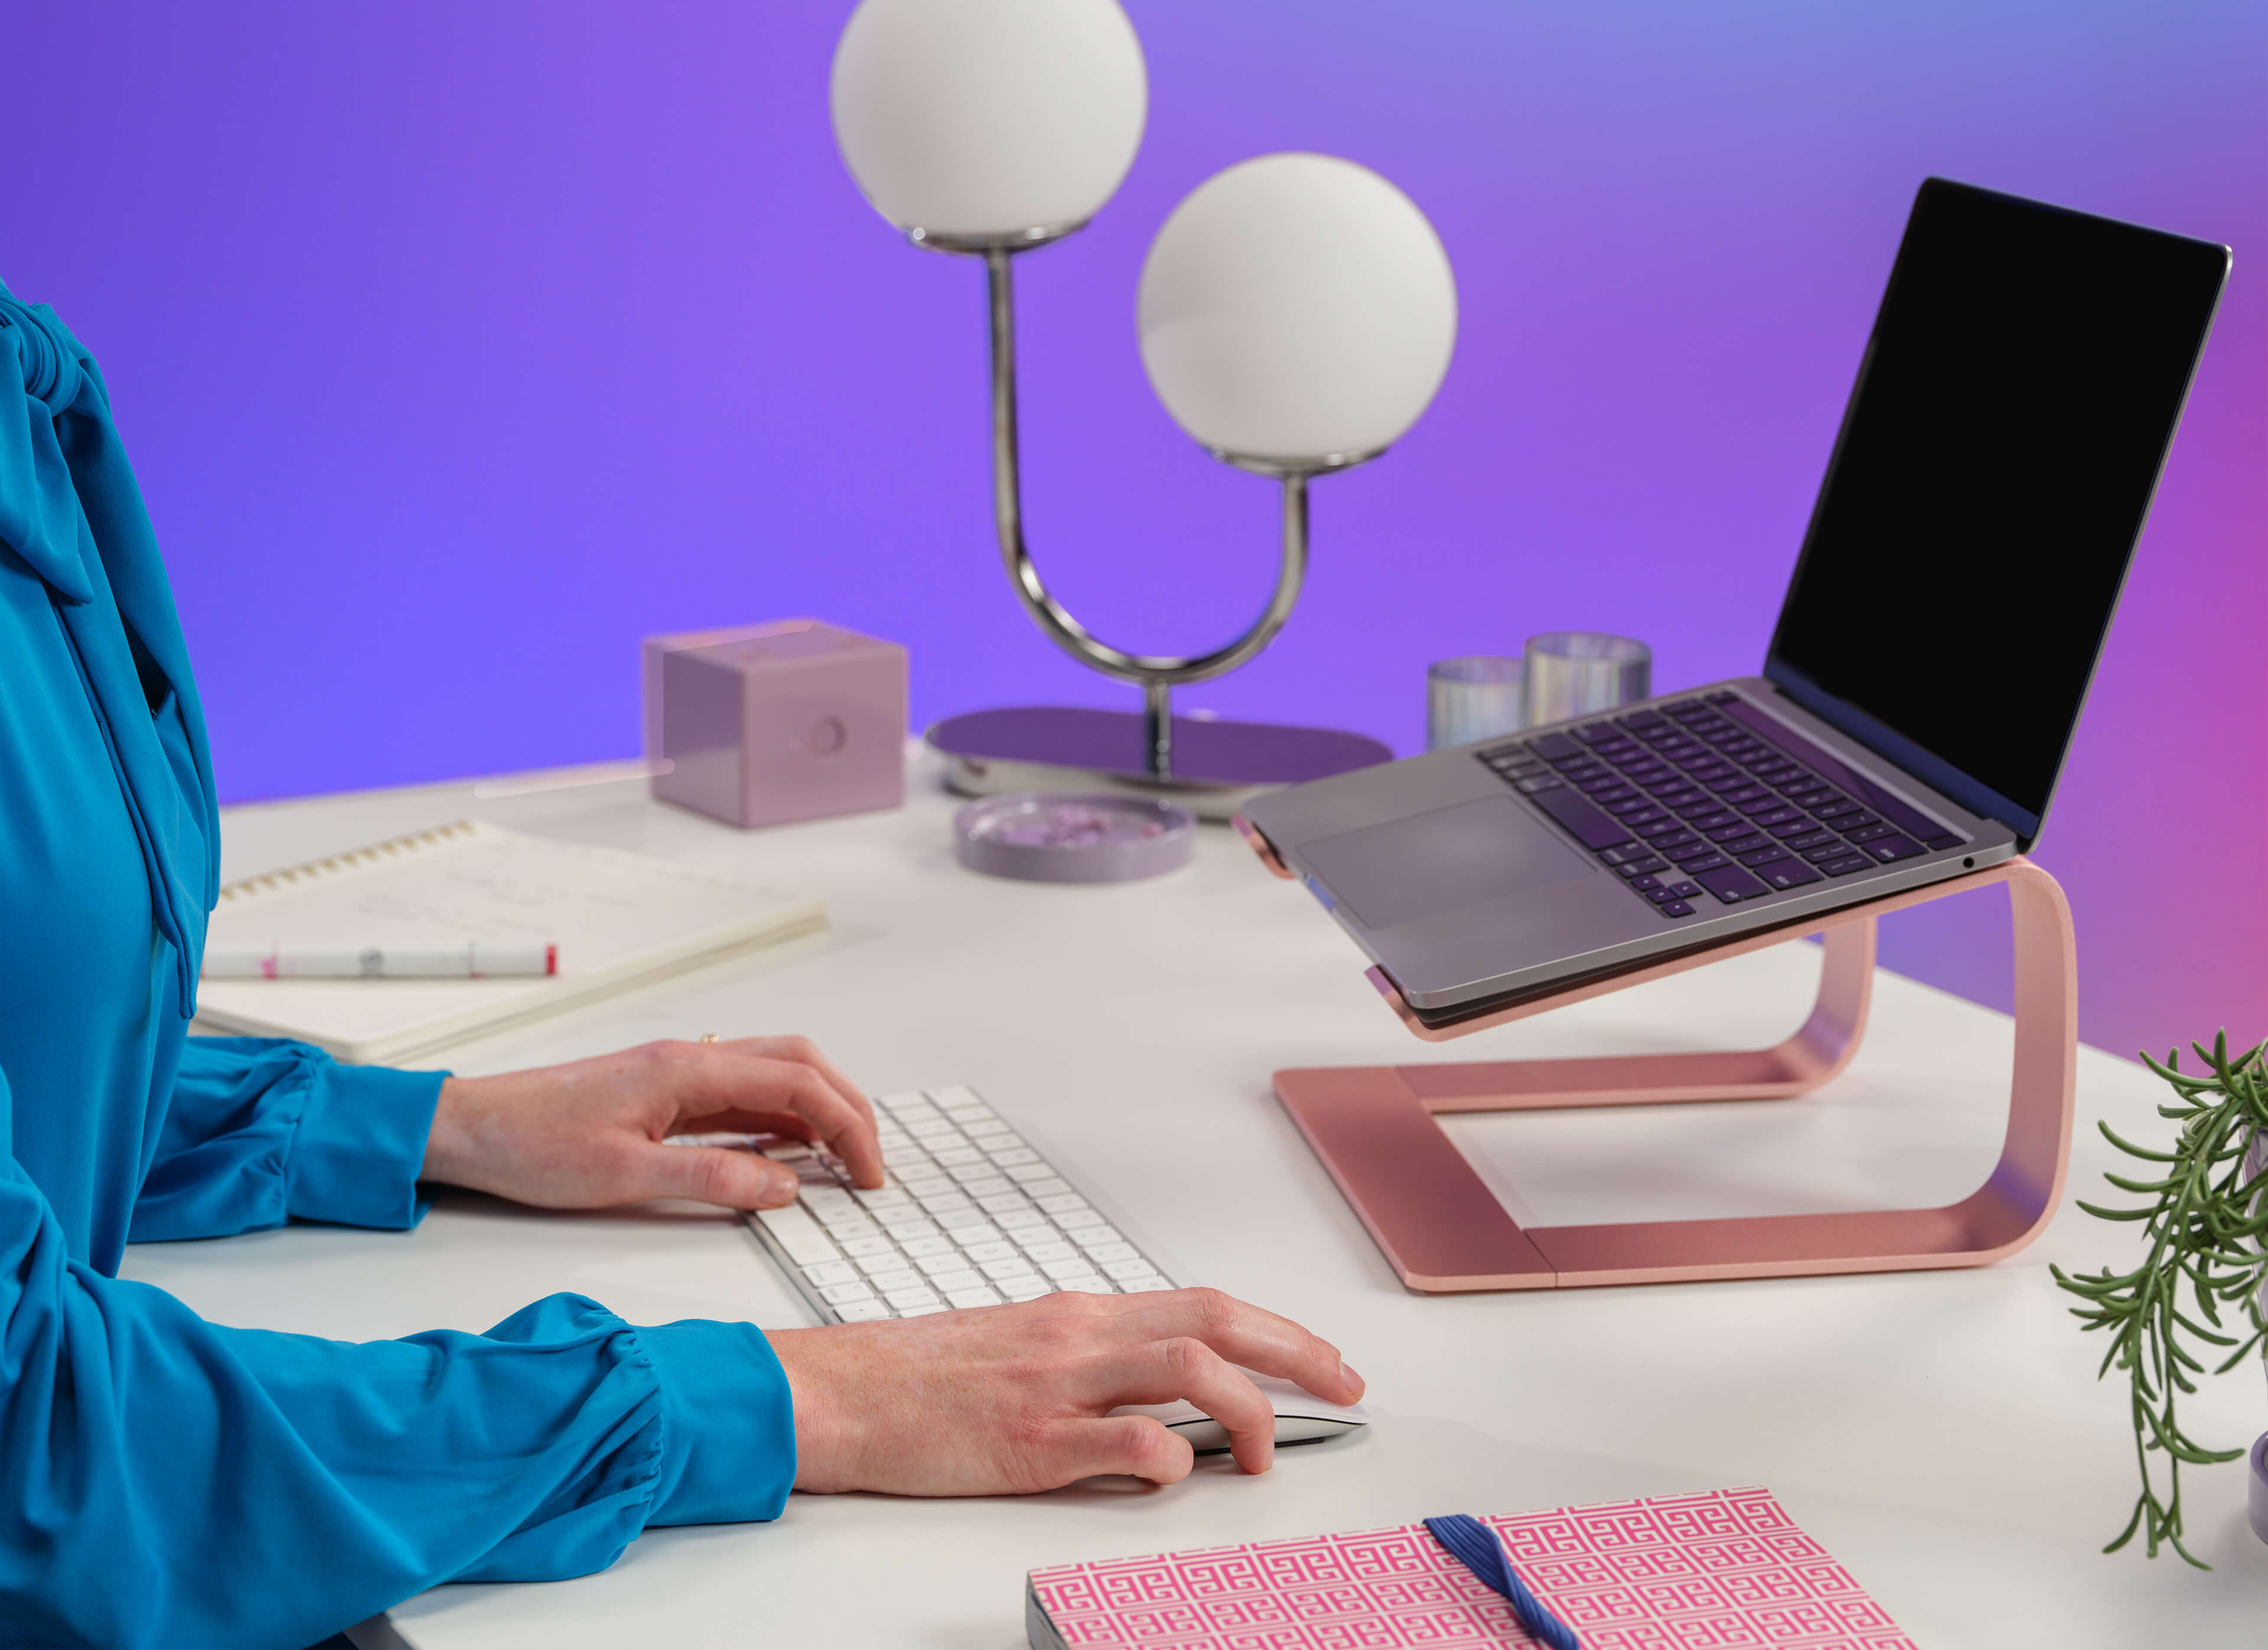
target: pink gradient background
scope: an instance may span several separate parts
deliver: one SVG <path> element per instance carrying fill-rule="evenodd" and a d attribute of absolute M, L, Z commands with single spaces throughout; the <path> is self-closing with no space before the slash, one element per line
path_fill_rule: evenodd
<path fill-rule="evenodd" d="M 1242 622 L 1268 581 L 1270 491 L 1199 454 L 1158 409 L 1138 369 L 1130 320 L 1142 251 L 1173 203 L 1212 171 L 1258 152 L 1305 147 L 1357 158 L 1403 185 L 1440 229 L 1461 283 L 1460 350 L 1438 404 L 1394 454 L 1315 489 L 1316 571 L 1300 614 L 1269 655 L 1193 697 L 1223 712 L 1344 724 L 1418 748 L 1425 661 L 1572 626 L 1646 637 L 1664 689 L 1756 668 L 1914 187 L 1931 172 L 2235 244 L 2236 270 L 2039 857 L 2069 888 L 2080 924 L 2084 1035 L 2115 1050 L 2268 1029 L 2268 317 L 2255 263 L 2268 232 L 2268 13 L 2256 4 L 1535 7 L 1470 0 L 1392 7 L 1337 0 L 1129 0 L 1152 73 L 1150 135 L 1124 189 L 1088 232 L 1022 268 L 1034 541 L 1066 601 L 1105 635 L 1145 649 L 1209 645 Z M 1128 703 L 1042 642 L 1003 589 L 988 539 L 978 271 L 906 249 L 861 202 L 832 151 L 825 70 L 846 4 L 283 5 L 40 3 L 11 19 L 0 272 L 24 298 L 52 301 L 102 357 L 173 570 L 214 723 L 224 794 L 242 799 L 631 755 L 641 634 L 808 612 L 909 644 L 917 719 L 1003 702 Z M 1963 901 L 1886 932 L 1890 964 L 1984 1001 L 2006 1004 L 2005 916 Z"/>

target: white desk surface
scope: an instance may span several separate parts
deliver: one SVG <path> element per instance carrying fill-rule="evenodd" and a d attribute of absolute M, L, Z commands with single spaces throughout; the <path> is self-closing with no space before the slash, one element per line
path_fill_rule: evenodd
<path fill-rule="evenodd" d="M 1149 883 L 1087 889 L 985 880 L 954 863 L 947 799 L 919 767 L 903 810 L 747 834 L 651 800 L 636 778 L 512 794 L 466 784 L 232 808 L 223 818 L 232 878 L 465 815 L 816 889 L 831 902 L 832 933 L 461 1049 L 449 1064 L 468 1073 L 542 1063 L 662 1036 L 806 1032 L 874 1092 L 966 1081 L 1040 1135 L 1192 1276 L 1297 1317 L 1335 1339 L 1371 1382 L 1367 1433 L 1290 1453 L 1258 1479 L 1212 1461 L 1172 1489 L 1102 1480 L 1038 1497 L 962 1502 L 796 1495 L 777 1523 L 656 1531 L 602 1574 L 555 1585 L 442 1587 L 394 1610 L 395 1630 L 419 1650 L 815 1644 L 1006 1650 L 1022 1644 L 1023 1573 L 1038 1565 L 1403 1522 L 1447 1511 L 1506 1511 L 1764 1484 L 1926 1647 L 2258 1646 L 2268 1639 L 2268 1552 L 2244 1523 L 2242 1462 L 2185 1476 L 2191 1544 L 2216 1570 L 2096 1551 L 2128 1516 L 2136 1471 L 2122 1388 L 2094 1379 L 2101 1337 L 2081 1336 L 2046 1271 L 2124 1259 L 2127 1239 L 2068 1206 L 2115 1160 L 2095 1121 L 2149 1131 L 2157 1085 L 2139 1064 L 2082 1050 L 2078 1151 L 2065 1209 L 2030 1250 L 1987 1270 L 1426 1298 L 1403 1291 L 1270 1092 L 1274 1068 L 1744 1045 L 1785 1035 L 1807 1005 L 1817 951 L 1796 944 L 1436 1049 L 1409 1040 L 1363 980 L 1360 955 L 1295 887 L 1265 876 L 1229 832 L 1209 827 L 1191 868 Z M 1544 1222 L 1949 1202 L 1977 1184 L 1998 1150 L 2010 1039 L 2003 1016 L 1885 974 L 1869 1038 L 1851 1070 L 1820 1095 L 1793 1101 L 1467 1119 L 1454 1127 L 1517 1211 Z M 733 1315 L 781 1328 L 809 1320 L 732 1217 L 685 1205 L 562 1217 L 452 1193 L 409 1234 L 303 1226 L 220 1241 L 136 1248 L 125 1267 L 218 1321 L 362 1340 L 444 1327 L 477 1331 L 549 1292 L 582 1291 L 639 1322 Z M 2237 1371 L 2186 1403 L 2200 1435 L 2235 1446 L 2268 1425 L 2257 1373 Z"/>

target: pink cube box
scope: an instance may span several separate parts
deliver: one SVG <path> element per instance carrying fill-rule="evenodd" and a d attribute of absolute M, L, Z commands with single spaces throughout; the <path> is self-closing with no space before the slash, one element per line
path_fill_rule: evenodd
<path fill-rule="evenodd" d="M 903 802 L 908 659 L 903 647 L 819 622 L 799 620 L 646 638 L 643 648 L 647 756 L 670 764 L 651 780 L 653 795 L 746 829 L 899 806 Z"/>

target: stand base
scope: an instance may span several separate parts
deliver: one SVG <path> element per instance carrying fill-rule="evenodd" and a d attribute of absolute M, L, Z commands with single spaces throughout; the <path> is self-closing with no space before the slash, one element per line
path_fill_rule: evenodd
<path fill-rule="evenodd" d="M 1798 1033 L 1777 1048 L 1740 1052 L 1462 1064 L 1290 1070 L 1275 1074 L 1278 1094 L 1406 1285 L 1419 1293 L 1543 1288 L 1966 1266 L 1997 1261 L 2028 1244 L 2053 1216 L 2068 1165 L 2076 1074 L 2076 994 L 2072 920 L 2060 888 L 2046 873 L 2021 857 L 1961 877 L 1822 915 L 1790 927 L 1521 1004 L 1446 1035 L 1461 1035 L 1789 939 L 1823 935 L 1826 953 L 1816 1006 Z M 1792 1097 L 1816 1089 L 1847 1066 L 1865 1031 L 1880 914 L 2005 883 L 2014 918 L 2015 1042 L 2008 1125 L 1999 1163 L 1975 1194 L 1945 1208 L 1531 1228 L 1519 1226 L 1434 1119 L 1434 1113 Z M 1393 983 L 1373 969 L 1373 981 L 1393 998 Z"/>
<path fill-rule="evenodd" d="M 1173 776 L 1162 781 L 1146 773 L 1145 721 L 1139 713 L 1065 707 L 1017 707 L 968 713 L 944 719 L 927 730 L 924 741 L 948 758 L 947 785 L 958 794 L 975 796 L 1048 790 L 1115 791 L 1169 799 L 1204 819 L 1226 821 L 1251 798 L 1268 791 L 1391 761 L 1393 752 L 1380 741 L 1348 732 L 1282 725 L 1176 717 L 1172 721 Z"/>

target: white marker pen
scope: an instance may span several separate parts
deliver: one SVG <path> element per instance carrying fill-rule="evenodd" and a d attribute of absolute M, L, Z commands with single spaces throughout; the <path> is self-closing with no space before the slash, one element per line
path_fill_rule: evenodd
<path fill-rule="evenodd" d="M 202 976 L 207 978 L 467 978 L 550 976 L 557 973 L 557 947 L 555 942 L 480 939 L 442 944 L 314 945 L 292 943 L 208 944 L 202 957 Z"/>

